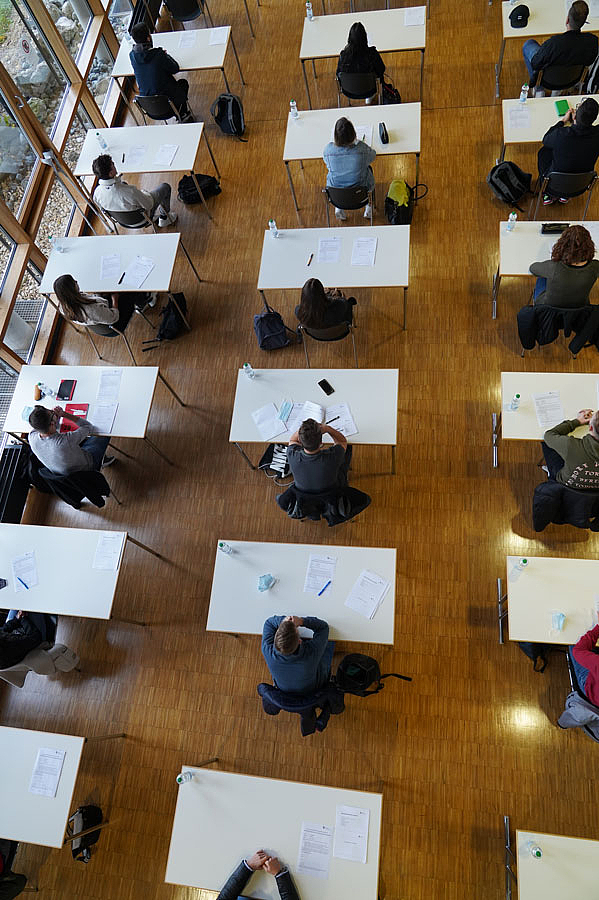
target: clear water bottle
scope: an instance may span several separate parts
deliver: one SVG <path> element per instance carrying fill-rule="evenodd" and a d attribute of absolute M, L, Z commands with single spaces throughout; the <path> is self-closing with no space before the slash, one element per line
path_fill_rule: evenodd
<path fill-rule="evenodd" d="M 279 232 L 277 227 L 276 222 L 274 219 L 270 219 L 268 223 L 272 238 L 276 238 L 279 236 Z"/>
<path fill-rule="evenodd" d="M 312 21 L 314 17 L 313 15 L 312 4 L 309 0 L 307 0 L 306 5 L 306 16 L 309 21 Z"/>
<path fill-rule="evenodd" d="M 290 102 L 290 111 L 291 117 L 296 120 L 299 116 L 297 105 L 296 101 L 292 99 Z"/>
<path fill-rule="evenodd" d="M 507 232 L 513 232 L 517 221 L 517 213 L 513 210 L 509 215 L 508 219 L 507 228 Z"/>
<path fill-rule="evenodd" d="M 53 250 L 55 250 L 60 253 L 66 253 L 66 247 L 64 244 L 63 239 L 59 236 L 51 236 L 50 241 Z"/>
<path fill-rule="evenodd" d="M 40 382 L 39 381 L 38 386 L 43 397 L 47 396 L 50 397 L 56 397 L 56 392 L 44 383 Z"/>
<path fill-rule="evenodd" d="M 242 368 L 244 373 L 248 378 L 253 379 L 255 376 L 255 372 L 253 368 L 249 362 L 245 362 Z"/>
<path fill-rule="evenodd" d="M 520 558 L 516 564 L 515 567 L 518 571 L 522 571 L 527 567 L 529 562 L 527 558 Z"/>
<path fill-rule="evenodd" d="M 232 555 L 234 551 L 230 544 L 223 541 L 218 541 L 218 549 L 224 553 L 228 555 Z"/>
<path fill-rule="evenodd" d="M 192 781 L 193 775 L 190 771 L 180 773 L 176 776 L 176 780 L 177 784 L 181 785 Z"/>
<path fill-rule="evenodd" d="M 106 142 L 104 138 L 99 131 L 95 131 L 95 136 L 101 149 L 104 150 L 108 150 L 108 145 Z"/>
<path fill-rule="evenodd" d="M 517 410 L 519 407 L 521 399 L 521 395 L 519 393 L 515 393 L 510 403 L 510 410 Z"/>
<path fill-rule="evenodd" d="M 531 840 L 527 842 L 526 846 L 531 856 L 536 859 L 541 859 L 543 854 L 542 855 L 542 850 L 539 845 Z"/>
<path fill-rule="evenodd" d="M 528 83 L 522 84 L 519 100 L 520 103 L 525 103 L 528 97 L 529 86 Z"/>

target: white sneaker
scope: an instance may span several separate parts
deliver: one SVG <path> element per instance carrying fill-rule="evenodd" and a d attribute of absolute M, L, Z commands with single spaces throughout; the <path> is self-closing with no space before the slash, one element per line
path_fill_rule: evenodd
<path fill-rule="evenodd" d="M 160 217 L 158 220 L 158 227 L 163 227 L 168 226 L 174 224 L 177 220 L 177 214 L 171 212 L 165 217 Z"/>
<path fill-rule="evenodd" d="M 544 472 L 549 476 L 550 475 L 548 467 L 546 465 L 542 465 L 541 467 Z"/>
<path fill-rule="evenodd" d="M 347 217 L 345 211 L 341 209 L 337 208 L 335 208 L 335 215 L 338 220 L 343 221 L 347 220 Z"/>
<path fill-rule="evenodd" d="M 370 218 L 372 213 L 372 209 L 371 204 L 367 204 L 365 208 L 364 214 L 364 218 Z"/>
<path fill-rule="evenodd" d="M 151 292 L 150 295 L 150 300 L 149 300 L 147 305 L 151 308 L 155 307 L 158 299 L 158 293 L 156 292 Z"/>

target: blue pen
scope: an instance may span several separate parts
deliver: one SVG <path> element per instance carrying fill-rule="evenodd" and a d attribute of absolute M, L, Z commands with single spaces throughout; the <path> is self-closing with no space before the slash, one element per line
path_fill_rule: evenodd
<path fill-rule="evenodd" d="M 28 590 L 29 590 L 29 588 L 27 584 L 19 577 L 17 576 L 18 581 Z"/>
<path fill-rule="evenodd" d="M 329 580 L 319 592 L 318 595 L 320 597 L 328 587 L 331 583 L 331 580 Z"/>

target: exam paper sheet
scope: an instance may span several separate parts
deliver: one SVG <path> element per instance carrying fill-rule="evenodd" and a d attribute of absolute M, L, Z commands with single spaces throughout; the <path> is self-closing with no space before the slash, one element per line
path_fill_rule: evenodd
<path fill-rule="evenodd" d="M 408 8 L 406 7 L 404 17 L 404 24 L 406 27 L 411 26 L 423 26 L 425 23 L 426 7 L 424 6 Z"/>
<path fill-rule="evenodd" d="M 194 29 L 186 31 L 182 31 L 180 36 L 178 45 L 180 49 L 189 48 L 195 45 L 196 38 L 196 34 Z"/>
<path fill-rule="evenodd" d="M 357 434 L 358 430 L 353 419 L 349 406 L 346 402 L 342 402 L 333 406 L 327 407 L 325 413 L 325 422 L 340 432 L 346 437 Z M 333 439 L 328 433 L 323 436 L 323 443 L 332 443 Z"/>
<path fill-rule="evenodd" d="M 65 757 L 67 751 L 48 748 L 39 748 L 29 787 L 29 792 L 37 795 L 54 798 L 56 795 Z"/>
<path fill-rule="evenodd" d="M 373 618 L 387 593 L 390 587 L 390 582 L 370 570 L 363 570 L 351 590 L 344 605 L 369 619 Z"/>
<path fill-rule="evenodd" d="M 96 396 L 96 400 L 103 403 L 110 402 L 114 403 L 118 401 L 122 374 L 122 370 L 118 368 L 102 368 L 97 392 Z"/>
<path fill-rule="evenodd" d="M 286 431 L 286 425 L 282 423 L 278 416 L 278 410 L 274 403 L 271 402 L 252 412 L 252 418 L 263 440 L 267 441 L 276 436 Z"/>
<path fill-rule="evenodd" d="M 559 391 L 555 390 L 533 395 L 533 400 L 538 423 L 540 428 L 544 431 L 564 421 L 565 415 L 561 402 Z"/>
<path fill-rule="evenodd" d="M 374 266 L 378 238 L 373 238 L 359 238 L 354 240 L 352 248 L 351 266 Z"/>
<path fill-rule="evenodd" d="M 332 556 L 324 555 L 310 554 L 303 590 L 309 593 L 318 593 L 330 581 L 334 580 L 337 558 Z"/>
<path fill-rule="evenodd" d="M 95 569 L 116 571 L 118 567 L 125 541 L 125 535 L 121 533 L 111 532 L 102 532 L 98 538 L 92 566 Z"/>
<path fill-rule="evenodd" d="M 88 420 L 93 425 L 92 429 L 93 433 L 106 435 L 111 434 L 114 421 L 118 407 L 118 403 L 102 402 L 97 401 L 89 406 Z"/>
<path fill-rule="evenodd" d="M 101 258 L 100 280 L 112 280 L 117 281 L 121 273 L 121 258 L 119 254 L 113 254 L 100 257 Z"/>
<path fill-rule="evenodd" d="M 228 34 L 228 26 L 222 26 L 220 27 L 212 28 L 211 31 L 209 42 L 210 45 L 221 45 L 226 43 Z"/>
<path fill-rule="evenodd" d="M 127 165 L 129 168 L 138 166 L 143 160 L 146 154 L 146 147 L 143 145 L 135 145 L 126 150 L 124 154 L 125 158 L 122 163 L 122 165 Z"/>
<path fill-rule="evenodd" d="M 310 875 L 320 878 L 328 879 L 330 860 L 332 836 L 332 827 L 320 824 L 302 822 L 297 870 L 302 874 Z"/>
<path fill-rule="evenodd" d="M 318 264 L 334 264 L 339 262 L 341 243 L 341 239 L 337 237 L 325 239 L 323 238 L 319 239 L 317 260 Z"/>
<path fill-rule="evenodd" d="M 369 809 L 359 808 L 343 805 L 336 805 L 336 820 L 334 837 L 333 856 L 365 864 L 367 860 L 367 853 L 369 818 Z"/>
<path fill-rule="evenodd" d="M 12 567 L 15 593 L 25 592 L 30 588 L 36 586 L 39 582 L 34 551 L 28 551 L 17 557 L 12 560 Z"/>
<path fill-rule="evenodd" d="M 166 169 L 170 167 L 179 148 L 179 145 L 171 144 L 163 144 L 158 150 L 153 161 L 155 165 L 164 166 Z"/>
<path fill-rule="evenodd" d="M 509 108 L 509 128 L 514 130 L 530 128 L 531 123 L 531 115 L 530 110 L 525 103 L 514 106 Z"/>
<path fill-rule="evenodd" d="M 125 272 L 124 278 L 122 283 L 124 287 L 127 286 L 139 289 L 155 266 L 153 260 L 148 257 L 137 255 L 129 264 Z"/>

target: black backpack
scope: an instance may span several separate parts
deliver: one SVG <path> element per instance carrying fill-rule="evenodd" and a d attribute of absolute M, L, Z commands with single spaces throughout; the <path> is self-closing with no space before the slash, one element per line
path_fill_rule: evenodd
<path fill-rule="evenodd" d="M 395 87 L 392 82 L 383 79 L 381 85 L 381 96 L 383 105 L 398 104 L 402 102 L 400 92 Z"/>
<path fill-rule="evenodd" d="M 254 329 L 260 349 L 269 351 L 282 348 L 290 344 L 290 340 L 288 334 L 295 336 L 293 331 L 286 326 L 280 314 L 272 309 L 263 296 L 265 311 L 254 316 Z"/>
<path fill-rule="evenodd" d="M 494 166 L 488 174 L 486 181 L 497 198 L 509 205 L 523 212 L 518 204 L 521 199 L 530 191 L 532 176 L 522 170 L 514 163 L 510 161 L 504 161 Z"/>
<path fill-rule="evenodd" d="M 243 140 L 241 137 L 245 130 L 245 123 L 242 103 L 240 98 L 236 95 L 229 93 L 224 93 L 219 95 L 210 107 L 210 111 L 216 123 L 223 133 L 236 136 L 239 140 Z"/>
<path fill-rule="evenodd" d="M 67 836 L 72 835 L 101 824 L 103 817 L 102 809 L 98 806 L 92 804 L 78 807 L 74 814 L 68 819 Z M 74 859 L 85 863 L 89 862 L 91 855 L 90 848 L 98 841 L 100 834 L 100 830 L 98 829 L 87 834 L 71 842 L 72 855 Z"/>
<path fill-rule="evenodd" d="M 353 653 L 345 656 L 340 662 L 334 680 L 338 688 L 343 692 L 363 697 L 377 693 L 384 688 L 383 679 L 393 677 L 408 681 L 412 681 L 411 677 L 400 675 L 396 673 L 389 673 L 382 675 L 377 661 L 373 658 L 360 653 Z M 368 689 L 372 684 L 376 685 L 372 690 Z"/>
<path fill-rule="evenodd" d="M 144 344 L 154 344 L 150 347 L 143 347 L 142 352 L 155 349 L 158 343 L 164 340 L 173 340 L 183 331 L 188 330 L 178 309 L 186 316 L 187 311 L 187 304 L 183 293 L 178 292 L 173 295 L 177 302 L 179 309 L 171 298 L 161 311 L 160 315 L 162 320 L 158 328 L 156 338 L 141 342 Z"/>
<path fill-rule="evenodd" d="M 180 180 L 178 186 L 178 199 L 185 204 L 194 204 L 202 202 L 194 180 L 191 175 L 185 175 Z M 220 194 L 221 192 L 220 184 L 215 177 L 199 173 L 194 173 L 199 186 L 205 199 Z"/>

